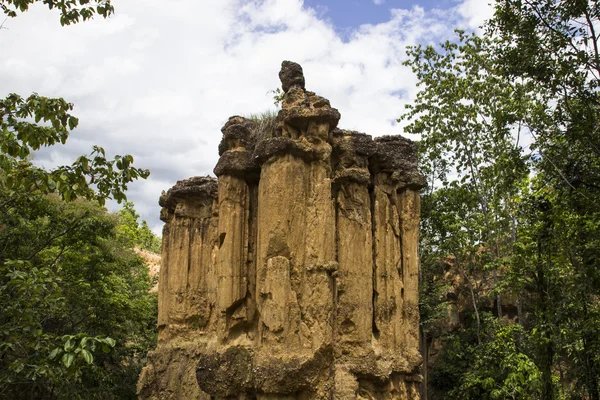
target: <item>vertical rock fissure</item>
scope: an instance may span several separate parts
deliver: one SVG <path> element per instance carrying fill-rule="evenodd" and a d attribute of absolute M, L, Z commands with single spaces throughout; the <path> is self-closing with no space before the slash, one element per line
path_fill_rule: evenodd
<path fill-rule="evenodd" d="M 332 200 L 334 207 L 334 214 L 335 250 L 335 262 L 339 264 L 340 261 L 339 256 L 340 236 L 339 229 L 339 208 L 338 193 L 339 189 L 336 185 L 332 185 Z M 337 320 L 338 306 L 337 279 L 337 270 L 329 274 L 332 284 L 331 291 L 332 289 L 332 294 L 333 310 L 331 320 L 331 326 L 335 326 L 335 321 Z M 333 336 L 332 340 L 334 345 L 334 354 L 335 352 L 335 344 L 337 343 L 335 331 L 333 331 Z"/>
<path fill-rule="evenodd" d="M 402 211 L 402 205 L 399 203 L 397 207 L 401 218 L 400 225 L 399 237 L 400 241 L 400 265 L 398 270 L 401 280 L 403 284 L 403 288 L 401 292 L 402 293 L 402 297 L 404 300 L 404 286 L 406 285 L 405 278 L 405 273 L 407 266 L 405 265 L 406 261 L 406 256 L 407 256 L 404 242 L 403 238 L 403 234 L 404 234 L 402 229 L 403 225 L 402 216 L 403 218 Z M 402 193 L 399 191 L 395 193 L 398 199 L 402 198 Z M 402 189 L 403 193 L 406 189 Z"/>
<path fill-rule="evenodd" d="M 402 231 L 401 227 L 403 222 L 399 221 L 398 224 L 399 228 L 398 232 L 395 232 L 398 238 L 400 255 L 399 260 L 399 264 L 396 269 L 400 280 L 404 286 L 404 265 L 403 248 Z M 399 197 L 398 191 L 394 190 L 389 196 L 391 206 L 395 208 L 401 220 L 401 206 L 398 201 Z M 403 293 L 404 287 L 401 292 Z"/>
<path fill-rule="evenodd" d="M 371 217 L 372 247 L 372 271 L 373 269 L 372 282 L 373 287 L 372 294 L 372 332 L 375 339 L 378 339 L 380 334 L 379 328 L 377 325 L 377 303 L 378 299 L 377 274 L 377 261 L 376 257 L 377 253 L 377 247 L 376 243 L 377 239 L 376 230 L 376 221 L 375 198 L 375 189 L 374 174 L 371 177 L 371 183 L 369 187 L 369 193 Z"/>
<path fill-rule="evenodd" d="M 250 327 L 254 332 L 256 329 L 256 250 L 257 226 L 257 212 L 258 190 L 257 183 L 251 183 L 249 186 L 249 204 L 248 227 L 248 231 L 247 274 L 247 292 L 246 297 L 248 302 L 249 314 L 249 321 Z"/>
<path fill-rule="evenodd" d="M 196 220 L 194 219 L 190 219 L 189 233 L 188 248 L 187 253 L 188 257 L 187 264 L 188 269 L 186 277 L 187 278 L 189 279 L 191 269 L 192 265 L 192 248 L 194 241 L 195 230 Z M 189 282 L 190 281 L 186 282 L 186 287 L 190 288 L 189 287 Z"/>

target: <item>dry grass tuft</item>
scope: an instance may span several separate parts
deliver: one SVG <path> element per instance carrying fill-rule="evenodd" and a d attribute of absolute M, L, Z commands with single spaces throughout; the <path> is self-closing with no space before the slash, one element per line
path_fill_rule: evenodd
<path fill-rule="evenodd" d="M 253 134 L 257 143 L 267 138 L 274 137 L 275 135 L 276 124 L 276 120 L 278 112 L 274 110 L 268 110 L 263 112 L 255 114 L 251 114 L 248 116 L 246 118 L 254 122 Z"/>

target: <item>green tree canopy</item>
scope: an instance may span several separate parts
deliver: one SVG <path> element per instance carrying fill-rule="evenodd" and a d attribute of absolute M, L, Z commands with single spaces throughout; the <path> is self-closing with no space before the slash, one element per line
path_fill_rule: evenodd
<path fill-rule="evenodd" d="M 144 261 L 131 251 L 130 244 L 118 237 L 119 217 L 109 214 L 102 206 L 106 199 L 125 200 L 128 183 L 149 176 L 149 170 L 134 167 L 131 154 L 108 159 L 102 146 L 94 146 L 89 154 L 78 157 L 74 163 L 52 169 L 35 166 L 30 159 L 39 148 L 64 144 L 79 121 L 72 113 L 73 105 L 62 98 L 48 98 L 35 93 L 25 97 L 13 93 L 0 100 L 0 397 L 10 399 L 58 399 L 135 398 L 135 384 L 145 353 L 154 343 L 156 331 L 156 296 L 150 293 L 151 283 Z M 106 18 L 113 10 L 109 1 L 60 1 L 44 0 L 43 4 L 60 10 L 62 25 L 89 19 L 96 13 Z M 7 16 L 14 17 L 37 1 L 0 0 L 0 7 Z"/>
<path fill-rule="evenodd" d="M 3 207 L 0 218 L 0 302 L 2 309 L 0 316 L 0 397 L 17 399 L 92 398 L 135 398 L 135 382 L 145 353 L 154 344 L 157 302 L 155 294 L 150 293 L 151 283 L 147 266 L 124 242 L 118 239 L 119 218 L 93 203 L 83 200 L 65 202 L 55 195 L 35 196 Z"/>
<path fill-rule="evenodd" d="M 140 216 L 136 211 L 132 202 L 125 202 L 123 206 L 118 213 L 120 219 L 120 223 L 117 229 L 117 235 L 124 243 L 128 243 L 131 247 L 135 247 L 155 253 L 160 253 L 161 245 L 161 240 L 151 230 L 145 220 L 139 221 Z"/>
<path fill-rule="evenodd" d="M 435 326 L 436 311 L 445 300 L 440 298 L 439 263 L 449 258 L 459 267 L 470 290 L 471 307 L 462 314 L 463 327 L 446 338 L 449 345 L 431 375 L 446 387 L 438 386 L 444 398 L 466 398 L 599 399 L 600 371 L 600 214 L 599 199 L 600 153 L 598 81 L 600 77 L 597 27 L 600 13 L 597 1 L 498 0 L 494 17 L 481 37 L 458 32 L 458 38 L 437 46 L 408 48 L 409 64 L 418 76 L 421 90 L 403 118 L 408 119 L 407 131 L 421 134 L 421 166 L 429 177 L 430 186 L 424 194 L 422 236 L 423 316 L 429 327 Z M 492 363 L 498 344 L 495 340 L 515 323 L 519 325 L 510 358 L 516 362 L 498 365 Z M 517 315 L 501 318 L 506 298 L 518 309 Z M 513 382 L 521 386 L 506 386 L 508 377 L 518 377 Z M 530 374 L 518 373 L 525 366 Z M 518 378 L 537 376 L 535 381 Z M 495 309 L 489 309 L 492 297 Z M 486 317 L 492 313 L 498 321 Z"/>

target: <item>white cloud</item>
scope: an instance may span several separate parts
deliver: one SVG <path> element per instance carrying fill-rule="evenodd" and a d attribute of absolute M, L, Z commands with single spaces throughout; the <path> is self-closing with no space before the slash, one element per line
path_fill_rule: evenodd
<path fill-rule="evenodd" d="M 376 5 L 380 5 L 385 3 L 385 0 L 373 0 L 373 3 Z"/>
<path fill-rule="evenodd" d="M 169 118 L 178 119 L 178 118 L 190 116 L 194 112 L 193 100 L 188 96 L 181 96 L 174 94 L 159 94 L 140 98 L 133 105 L 133 111 L 147 118 L 155 118 L 160 119 Z"/>
<path fill-rule="evenodd" d="M 282 59 L 297 61 L 303 66 L 308 88 L 327 98 L 342 114 L 341 127 L 365 132 L 375 136 L 402 133 L 402 127 L 394 122 L 416 93 L 416 79 L 410 69 L 402 65 L 407 44 L 436 43 L 452 36 L 452 29 L 459 24 L 466 28 L 477 26 L 487 11 L 482 0 L 466 0 L 452 10 L 427 12 L 420 8 L 392 10 L 390 20 L 382 24 L 360 26 L 343 40 L 321 11 L 303 8 L 302 0 L 223 0 L 216 2 L 199 2 L 195 0 L 173 0 L 167 3 L 157 0 L 130 0 L 115 5 L 117 14 L 107 21 L 100 18 L 73 26 L 61 27 L 57 15 L 38 3 L 27 13 L 6 22 L 8 29 L 0 31 L 0 79 L 1 97 L 10 91 L 25 94 L 36 91 L 44 95 L 64 97 L 76 105 L 74 113 L 80 118 L 80 124 L 65 146 L 48 149 L 37 155 L 37 162 L 52 166 L 71 161 L 79 154 L 89 152 L 93 144 L 100 144 L 111 154 L 133 153 L 137 166 L 150 169 L 153 175 L 147 180 L 130 185 L 129 196 L 142 216 L 158 232 L 160 225 L 157 201 L 160 191 L 189 176 L 210 174 L 218 157 L 217 148 L 221 135 L 220 128 L 230 115 L 258 112 L 274 107 L 268 91 L 279 86 L 278 73 Z"/>
<path fill-rule="evenodd" d="M 495 0 L 464 0 L 464 2 L 457 7 L 459 13 L 467 22 L 467 28 L 480 31 L 483 24 L 486 20 L 490 19 L 493 15 Z"/>

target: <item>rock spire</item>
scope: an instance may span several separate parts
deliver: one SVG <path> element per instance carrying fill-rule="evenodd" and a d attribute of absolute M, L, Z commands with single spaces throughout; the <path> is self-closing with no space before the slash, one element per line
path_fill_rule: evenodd
<path fill-rule="evenodd" d="M 416 144 L 399 136 L 372 137 L 365 134 L 336 128 L 341 114 L 324 98 L 306 90 L 301 65 L 284 60 L 279 74 L 285 95 L 276 121 L 254 121 L 238 116 L 231 117 L 224 126 L 214 178 L 196 177 L 180 181 L 160 198 L 161 219 L 165 222 L 159 288 L 159 344 L 151 354 L 137 384 L 141 399 L 419 399 L 420 374 L 418 294 L 418 257 L 419 189 L 424 186 L 423 176 L 417 171 Z"/>

